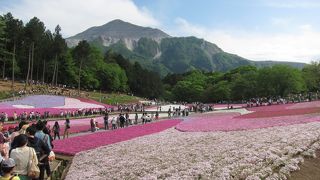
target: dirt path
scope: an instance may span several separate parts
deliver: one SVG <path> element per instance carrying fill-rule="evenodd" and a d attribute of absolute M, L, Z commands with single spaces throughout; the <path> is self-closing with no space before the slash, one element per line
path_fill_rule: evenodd
<path fill-rule="evenodd" d="M 292 173 L 290 178 L 288 179 L 291 180 L 320 180 L 320 150 L 316 152 L 317 158 L 311 158 L 305 159 L 304 163 L 299 167 L 302 168 L 298 171 Z"/>

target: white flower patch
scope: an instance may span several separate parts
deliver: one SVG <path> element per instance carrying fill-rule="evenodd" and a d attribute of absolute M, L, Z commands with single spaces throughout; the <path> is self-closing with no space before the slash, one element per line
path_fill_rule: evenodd
<path fill-rule="evenodd" d="M 254 180 L 257 179 L 265 179 L 269 180 L 288 179 L 291 172 L 298 170 L 304 156 L 315 156 L 315 150 L 319 149 L 320 125 L 319 121 L 311 123 L 243 131 L 219 132 L 181 132 L 174 129 L 170 129 L 162 132 L 111 145 L 80 153 L 75 156 L 67 176 L 66 180 L 81 179 L 173 179 L 223 179 L 227 180 L 242 179 Z"/>

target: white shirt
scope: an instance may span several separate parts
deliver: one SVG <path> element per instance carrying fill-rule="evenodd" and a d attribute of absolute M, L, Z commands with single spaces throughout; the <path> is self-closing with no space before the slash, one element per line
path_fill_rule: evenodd
<path fill-rule="evenodd" d="M 26 146 L 22 146 L 24 147 L 19 147 L 12 150 L 10 156 L 15 161 L 16 165 L 13 172 L 22 175 L 27 175 L 28 171 L 28 164 L 29 160 L 33 157 L 36 164 L 38 164 L 38 161 L 34 148 L 33 148 Z"/>

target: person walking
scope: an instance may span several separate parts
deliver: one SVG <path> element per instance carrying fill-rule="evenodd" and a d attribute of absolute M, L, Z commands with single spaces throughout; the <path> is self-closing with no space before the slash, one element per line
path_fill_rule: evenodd
<path fill-rule="evenodd" d="M 138 115 L 139 114 L 135 113 L 135 120 L 134 124 L 138 124 Z"/>
<path fill-rule="evenodd" d="M 113 130 L 117 128 L 116 127 L 117 121 L 115 117 L 112 117 L 112 122 L 111 120 L 112 126 L 112 128 Z"/>
<path fill-rule="evenodd" d="M 28 175 L 28 169 L 29 163 L 31 160 L 34 164 L 38 164 L 38 159 L 35 152 L 34 148 L 29 147 L 27 146 L 28 142 L 28 138 L 27 135 L 23 134 L 17 135 L 15 139 L 17 143 L 17 147 L 11 151 L 10 156 L 16 163 L 16 166 L 13 172 L 19 174 L 19 178 L 22 180 L 31 180 L 31 179 Z"/>
<path fill-rule="evenodd" d="M 109 128 L 108 122 L 109 116 L 108 112 L 107 111 L 104 117 L 104 124 L 105 130 L 108 130 Z"/>
<path fill-rule="evenodd" d="M 67 118 L 64 124 L 65 124 L 65 128 L 63 138 L 64 140 L 66 136 L 68 139 L 69 135 L 69 129 L 71 128 L 70 124 L 70 120 Z"/>
<path fill-rule="evenodd" d="M 57 136 L 60 141 L 60 127 L 58 121 L 55 121 L 55 123 L 53 127 L 54 136 L 54 140 L 55 140 Z"/>

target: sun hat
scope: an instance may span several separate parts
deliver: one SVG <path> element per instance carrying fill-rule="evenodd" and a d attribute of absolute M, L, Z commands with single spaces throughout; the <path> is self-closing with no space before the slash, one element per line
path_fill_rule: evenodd
<path fill-rule="evenodd" d="M 4 168 L 10 168 L 15 167 L 16 163 L 15 162 L 12 158 L 7 158 L 9 159 L 3 159 L 3 161 L 1 163 L 1 167 Z"/>

